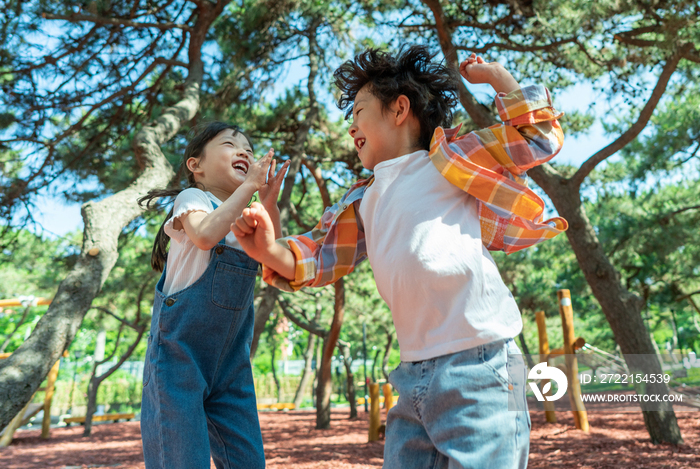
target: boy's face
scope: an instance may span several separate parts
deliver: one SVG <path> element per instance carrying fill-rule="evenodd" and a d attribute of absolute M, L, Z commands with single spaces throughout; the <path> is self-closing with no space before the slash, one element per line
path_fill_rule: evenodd
<path fill-rule="evenodd" d="M 349 134 L 353 137 L 358 156 L 366 169 L 373 170 L 376 164 L 400 156 L 397 152 L 397 127 L 391 110 L 383 110 L 381 101 L 370 92 L 366 84 L 356 95 L 353 108 L 353 122 L 349 130 Z"/>

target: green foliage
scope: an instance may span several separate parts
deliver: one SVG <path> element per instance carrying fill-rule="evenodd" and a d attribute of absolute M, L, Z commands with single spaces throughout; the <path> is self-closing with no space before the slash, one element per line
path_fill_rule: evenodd
<path fill-rule="evenodd" d="M 141 378 L 137 378 L 121 370 L 117 370 L 109 379 L 102 384 L 99 389 L 97 398 L 97 402 L 103 403 L 107 403 L 113 406 L 118 403 L 132 404 L 136 403 L 140 403 L 142 390 L 143 387 Z"/>
<path fill-rule="evenodd" d="M 21 296 L 52 297 L 58 282 L 75 261 L 79 239 L 77 233 L 58 240 L 53 240 L 47 237 L 37 235 L 25 230 L 19 230 L 13 233 L 17 242 L 0 252 L 0 298 L 15 298 Z"/>
<path fill-rule="evenodd" d="M 538 339 L 535 313 L 539 311 L 545 312 L 550 344 L 552 349 L 562 345 L 562 331 L 556 291 L 567 288 L 571 294 L 576 335 L 584 337 L 588 343 L 606 350 L 614 350 L 616 345 L 613 338 L 612 333 L 602 312 L 578 266 L 574 253 L 563 235 L 538 246 L 509 255 L 494 252 L 494 256 L 505 283 L 513 294 L 523 316 L 524 334 L 530 353 L 538 353 Z"/>
<path fill-rule="evenodd" d="M 59 281 L 74 262 L 77 241 L 74 237 L 54 240 L 31 233 L 25 230 L 16 230 L 12 234 L 16 240 L 0 253 L 0 299 L 17 299 L 34 297 L 52 298 Z M 24 315 L 25 308 L 29 309 L 23 323 L 12 336 L 4 352 L 11 352 L 20 346 L 46 310 L 48 306 L 19 306 L 0 309 L 0 345 L 13 333 Z"/>

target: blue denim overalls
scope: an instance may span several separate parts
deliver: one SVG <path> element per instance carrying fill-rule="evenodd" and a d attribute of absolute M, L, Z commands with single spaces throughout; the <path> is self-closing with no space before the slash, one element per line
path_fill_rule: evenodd
<path fill-rule="evenodd" d="M 209 469 L 211 453 L 217 468 L 257 469 L 266 467 L 256 404 L 254 384 L 249 356 L 254 324 L 253 295 L 258 264 L 242 251 L 226 246 L 223 239 L 211 252 L 211 260 L 206 270 L 194 284 L 167 297 L 162 294 L 165 270 L 156 288 L 150 334 L 144 369 L 141 426 L 145 463 L 147 469 Z"/>

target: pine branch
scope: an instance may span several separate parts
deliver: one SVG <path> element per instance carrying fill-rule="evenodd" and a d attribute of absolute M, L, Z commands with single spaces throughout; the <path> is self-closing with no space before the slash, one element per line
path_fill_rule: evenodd
<path fill-rule="evenodd" d="M 559 46 L 570 43 L 576 43 L 577 39 L 574 37 L 571 38 L 563 39 L 552 42 L 548 44 L 538 45 L 525 45 L 510 43 L 491 42 L 481 47 L 465 46 L 455 46 L 455 50 L 462 50 L 477 53 L 484 53 L 494 48 L 502 50 L 506 50 L 522 52 L 527 52 L 546 51 L 558 48 Z"/>
<path fill-rule="evenodd" d="M 137 22 L 122 18 L 115 18 L 101 17 L 93 15 L 76 14 L 68 15 L 58 15 L 47 13 L 42 13 L 42 18 L 49 20 L 65 20 L 73 23 L 86 22 L 91 22 L 100 25 L 117 25 L 135 28 L 154 28 L 166 31 L 174 29 L 180 29 L 187 32 L 192 32 L 193 28 L 185 24 L 180 24 L 171 22 L 157 23 L 145 23 Z"/>
<path fill-rule="evenodd" d="M 646 126 L 662 97 L 665 92 L 667 86 L 681 59 L 686 52 L 687 46 L 682 50 L 677 50 L 666 62 L 660 75 L 656 85 L 649 99 L 640 113 L 635 123 L 626 131 L 610 144 L 593 155 L 589 159 L 584 162 L 571 179 L 571 181 L 576 187 L 580 187 L 583 181 L 595 168 L 600 163 L 624 147 L 639 135 Z"/>
<path fill-rule="evenodd" d="M 324 339 L 329 335 L 329 331 L 320 326 L 316 321 L 312 321 L 302 318 L 302 314 L 297 308 L 290 304 L 288 300 L 282 296 L 280 296 L 278 301 L 282 309 L 284 315 L 299 327 Z"/>

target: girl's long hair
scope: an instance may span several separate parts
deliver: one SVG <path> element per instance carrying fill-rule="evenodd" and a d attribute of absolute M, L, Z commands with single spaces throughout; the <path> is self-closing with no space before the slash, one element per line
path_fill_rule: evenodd
<path fill-rule="evenodd" d="M 157 201 L 161 198 L 175 198 L 179 193 L 188 188 L 198 188 L 205 190 L 203 185 L 195 180 L 194 175 L 187 166 L 188 158 L 204 158 L 204 147 L 223 130 L 232 129 L 235 135 L 240 134 L 247 138 L 252 150 L 253 146 L 248 136 L 238 126 L 222 122 L 210 122 L 196 129 L 195 134 L 186 147 L 179 171 L 177 176 L 186 175 L 186 185 L 176 179 L 177 186 L 164 189 L 152 189 L 144 196 L 138 199 L 139 206 L 145 206 L 147 210 L 158 209 Z M 167 259 L 168 246 L 170 238 L 165 234 L 164 229 L 166 223 L 173 215 L 174 208 L 171 208 L 160 228 L 155 239 L 151 259 L 151 267 L 158 272 L 163 272 Z"/>

